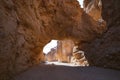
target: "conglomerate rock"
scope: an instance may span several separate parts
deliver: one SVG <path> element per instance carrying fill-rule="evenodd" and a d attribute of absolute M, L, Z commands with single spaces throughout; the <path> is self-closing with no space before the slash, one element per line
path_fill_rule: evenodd
<path fill-rule="evenodd" d="M 36 65 L 34 64 L 38 64 L 42 61 L 41 55 L 43 58 L 42 50 L 45 44 L 49 42 L 52 39 L 59 39 L 57 40 L 65 39 L 71 39 L 74 41 L 90 41 L 92 40 L 104 31 L 105 27 L 101 24 L 105 24 L 104 23 L 95 21 L 92 17 L 88 15 L 81 9 L 77 0 L 0 0 L 0 79 L 3 80 L 9 80 L 13 74 L 15 74 L 27 69 L 31 66 Z"/>

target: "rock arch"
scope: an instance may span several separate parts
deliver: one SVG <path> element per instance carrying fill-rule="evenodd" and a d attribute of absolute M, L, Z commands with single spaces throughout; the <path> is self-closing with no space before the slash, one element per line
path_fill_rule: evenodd
<path fill-rule="evenodd" d="M 39 63 L 40 60 L 41 62 L 41 53 L 42 49 L 46 43 L 48 43 L 51 39 L 55 39 L 59 40 L 68 38 L 71 39 L 76 42 L 80 42 L 85 41 L 85 42 L 93 40 L 93 39 L 101 34 L 105 30 L 105 26 L 101 25 L 90 16 L 84 12 L 82 8 L 80 8 L 79 3 L 75 0 L 47 0 L 49 1 L 43 0 L 0 0 L 0 50 L 0 66 L 1 64 L 0 68 L 0 77 L 3 75 L 8 75 L 13 73 L 20 72 L 34 65 Z"/>

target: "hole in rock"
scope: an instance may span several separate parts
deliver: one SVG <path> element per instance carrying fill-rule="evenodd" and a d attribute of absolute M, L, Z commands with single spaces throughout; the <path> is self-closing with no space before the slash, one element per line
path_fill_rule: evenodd
<path fill-rule="evenodd" d="M 84 51 L 79 50 L 77 45 L 76 47 L 73 42 L 74 41 L 68 40 L 50 40 L 52 41 L 45 45 L 45 47 L 43 48 L 43 52 L 45 56 L 45 65 L 54 65 L 69 66 L 73 67 L 76 66 L 89 66 L 89 65 L 86 58 L 85 59 Z"/>
<path fill-rule="evenodd" d="M 83 7 L 83 0 L 77 0 L 81 6 L 82 9 Z"/>

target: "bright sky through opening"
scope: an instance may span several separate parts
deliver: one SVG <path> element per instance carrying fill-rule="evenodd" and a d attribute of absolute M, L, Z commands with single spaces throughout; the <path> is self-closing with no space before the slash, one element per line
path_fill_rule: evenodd
<path fill-rule="evenodd" d="M 43 48 L 43 52 L 47 54 L 51 49 L 52 48 L 56 47 L 57 45 L 57 40 L 52 40 L 51 42 L 44 46 L 46 47 Z"/>
<path fill-rule="evenodd" d="M 82 9 L 83 7 L 83 0 L 78 0 L 81 6 Z"/>

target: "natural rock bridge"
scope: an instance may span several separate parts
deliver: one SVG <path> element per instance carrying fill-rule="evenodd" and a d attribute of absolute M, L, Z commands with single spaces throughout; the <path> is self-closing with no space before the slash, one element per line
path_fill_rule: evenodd
<path fill-rule="evenodd" d="M 77 0 L 0 0 L 0 80 L 8 80 L 16 74 L 21 72 L 35 65 L 40 63 L 40 61 L 43 61 L 43 57 L 42 50 L 43 48 L 50 40 L 55 39 L 59 40 L 70 39 L 78 45 L 80 50 L 81 49 L 86 52 L 85 55 L 90 65 L 110 68 L 116 69 L 120 69 L 120 41 L 119 43 L 120 37 L 119 39 L 120 33 L 120 24 L 119 19 L 120 15 L 119 13 L 120 5 L 119 7 L 120 1 L 118 0 L 108 0 L 110 1 L 104 0 L 84 0 L 84 9 L 79 7 L 80 6 Z"/>

